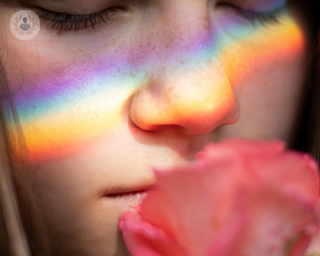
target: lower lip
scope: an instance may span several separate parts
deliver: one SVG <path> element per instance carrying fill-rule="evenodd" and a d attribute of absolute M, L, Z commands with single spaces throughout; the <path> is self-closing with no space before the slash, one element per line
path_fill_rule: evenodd
<path fill-rule="evenodd" d="M 141 191 L 138 191 L 134 192 L 117 194 L 109 195 L 106 197 L 117 202 L 131 206 L 136 206 L 140 204 L 145 196 L 147 195 L 147 191 L 145 190 Z"/>

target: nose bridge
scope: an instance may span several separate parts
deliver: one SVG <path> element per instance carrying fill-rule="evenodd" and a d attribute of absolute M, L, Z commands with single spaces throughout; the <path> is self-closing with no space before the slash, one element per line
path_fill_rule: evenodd
<path fill-rule="evenodd" d="M 169 7 L 165 11 L 164 20 L 161 27 L 160 32 L 162 36 L 161 41 L 162 44 L 166 50 L 161 53 L 169 58 L 175 58 L 180 61 L 188 56 L 205 52 L 212 51 L 213 49 L 213 41 L 214 37 L 210 27 L 210 23 L 206 1 L 187 1 L 179 0 L 173 5 Z"/>

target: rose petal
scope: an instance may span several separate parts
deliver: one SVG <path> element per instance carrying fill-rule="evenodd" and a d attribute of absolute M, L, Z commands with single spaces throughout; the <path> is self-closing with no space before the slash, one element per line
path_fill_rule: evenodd
<path fill-rule="evenodd" d="M 124 239 L 127 247 L 133 256 L 170 256 L 174 255 L 181 256 L 188 256 L 188 253 L 181 248 L 172 240 L 160 229 L 157 228 L 142 220 L 140 215 L 136 213 L 132 212 L 126 212 L 119 221 L 119 228 L 122 233 Z"/>
<path fill-rule="evenodd" d="M 228 139 L 218 144 L 207 144 L 204 151 L 196 155 L 197 161 L 188 165 L 176 167 L 165 171 L 154 169 L 158 182 L 156 189 L 150 191 L 144 200 L 138 213 L 132 213 L 125 215 L 119 225 L 129 250 L 134 255 L 144 256 L 153 255 L 227 256 L 231 255 L 244 256 L 284 256 L 285 247 L 296 235 L 300 234 L 289 252 L 290 256 L 302 255 L 308 245 L 311 238 L 319 227 L 320 215 L 316 205 L 319 199 L 319 179 L 317 163 L 307 154 L 303 154 L 289 150 L 285 151 L 285 143 L 278 141 L 260 141 L 236 139 Z"/>

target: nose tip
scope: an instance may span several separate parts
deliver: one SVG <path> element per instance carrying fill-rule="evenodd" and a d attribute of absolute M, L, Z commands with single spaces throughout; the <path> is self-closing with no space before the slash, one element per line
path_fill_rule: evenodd
<path fill-rule="evenodd" d="M 210 132 L 219 126 L 226 124 L 233 124 L 238 121 L 240 114 L 240 106 L 233 92 L 230 84 L 220 65 L 210 65 L 209 67 L 188 72 L 170 78 L 168 74 L 159 76 L 151 76 L 145 84 L 139 89 L 134 94 L 130 108 L 130 119 L 140 128 L 147 131 L 155 131 L 164 127 L 166 128 L 175 126 L 179 126 L 185 134 L 196 135 Z"/>

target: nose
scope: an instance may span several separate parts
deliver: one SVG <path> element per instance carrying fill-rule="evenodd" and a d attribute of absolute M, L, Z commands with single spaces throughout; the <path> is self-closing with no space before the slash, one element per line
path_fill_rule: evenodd
<path fill-rule="evenodd" d="M 187 71 L 177 79 L 162 78 L 166 76 L 151 76 L 146 84 L 136 92 L 132 100 L 130 111 L 131 120 L 139 127 L 144 130 L 153 131 L 165 126 L 179 126 L 183 129 L 185 134 L 194 134 L 192 135 L 207 133 L 224 124 L 232 124 L 237 122 L 240 114 L 238 102 L 233 92 L 230 84 L 225 75 L 221 75 L 221 66 L 214 63 L 203 70 Z"/>
<path fill-rule="evenodd" d="M 168 126 L 179 126 L 185 134 L 196 135 L 210 132 L 222 125 L 236 123 L 240 115 L 240 108 L 237 100 L 225 71 L 219 60 L 219 56 L 215 54 L 209 58 L 204 52 L 208 45 L 215 48 L 214 39 L 214 31 L 210 28 L 210 18 L 204 18 L 200 23 L 198 18 L 192 23 L 190 14 L 187 20 L 193 24 L 193 29 L 188 29 L 189 24 L 182 24 L 183 19 L 179 19 L 179 13 L 175 12 L 175 16 L 179 21 L 172 25 L 175 27 L 174 36 L 170 35 L 171 46 L 165 45 L 162 50 L 162 56 L 166 56 L 167 63 L 162 64 L 166 67 L 159 65 L 153 69 L 151 68 L 146 80 L 142 85 L 138 87 L 133 96 L 130 107 L 130 119 L 140 128 L 147 131 L 153 131 Z M 191 49 L 193 42 L 185 38 L 203 38 L 197 41 L 197 47 L 187 53 L 174 48 L 180 48 Z M 162 34 L 164 37 L 171 33 L 165 29 Z M 172 57 L 168 54 L 173 52 L 182 52 Z M 182 63 L 179 65 L 172 64 L 172 58 L 175 58 L 174 63 Z M 172 38 L 175 38 L 180 41 L 176 44 Z M 198 60 L 192 64 L 192 59 Z M 195 15 L 195 9 L 193 9 L 193 15 Z M 210 52 L 218 52 L 216 49 Z M 185 63 L 187 59 L 190 63 Z M 203 55 L 202 59 L 198 57 Z M 167 23 L 167 28 L 170 27 Z"/>

